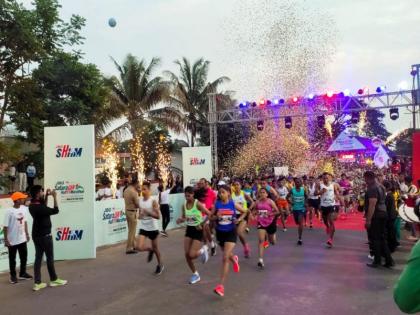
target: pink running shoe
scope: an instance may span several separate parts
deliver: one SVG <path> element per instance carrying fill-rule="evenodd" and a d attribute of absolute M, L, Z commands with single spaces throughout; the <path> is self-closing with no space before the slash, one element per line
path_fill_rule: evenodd
<path fill-rule="evenodd" d="M 266 250 L 269 246 L 269 242 L 268 241 L 264 241 L 263 244 L 263 246 Z"/>
<path fill-rule="evenodd" d="M 218 295 L 222 297 L 224 297 L 224 286 L 220 284 L 219 285 L 218 284 L 214 290 L 214 292 Z"/>
<path fill-rule="evenodd" d="M 328 239 L 327 243 L 326 241 L 326 245 L 328 248 L 332 248 L 333 247 L 333 243 L 332 239 Z"/>
<path fill-rule="evenodd" d="M 239 259 L 237 255 L 233 256 L 233 270 L 235 273 L 239 273 L 240 272 Z"/>

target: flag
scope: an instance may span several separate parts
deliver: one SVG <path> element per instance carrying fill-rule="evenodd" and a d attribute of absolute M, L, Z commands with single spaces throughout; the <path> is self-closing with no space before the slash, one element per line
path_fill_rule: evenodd
<path fill-rule="evenodd" d="M 385 150 L 382 145 L 381 145 L 375 154 L 374 159 L 374 164 L 380 169 L 386 166 L 388 162 L 389 158 L 389 156 Z"/>

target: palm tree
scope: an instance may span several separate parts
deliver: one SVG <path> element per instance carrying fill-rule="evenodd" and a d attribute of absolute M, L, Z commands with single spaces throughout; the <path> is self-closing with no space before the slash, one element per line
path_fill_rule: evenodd
<path fill-rule="evenodd" d="M 189 60 L 184 57 L 180 60 L 174 61 L 179 68 L 179 77 L 172 72 L 166 71 L 165 73 L 169 78 L 172 84 L 172 90 L 169 98 L 172 111 L 177 113 L 176 120 L 183 125 L 184 130 L 190 133 L 190 145 L 194 146 L 196 142 L 196 138 L 207 125 L 208 97 L 208 93 L 217 93 L 219 85 L 231 80 L 224 76 L 217 79 L 212 82 L 208 83 L 208 72 L 210 62 L 201 58 L 196 61 L 192 66 Z M 230 99 L 229 94 L 219 94 L 219 99 L 230 103 Z M 225 102 L 218 102 L 219 105 Z"/>
<path fill-rule="evenodd" d="M 120 112 L 122 117 L 126 117 L 127 121 L 109 133 L 114 135 L 128 130 L 135 139 L 138 130 L 151 123 L 156 123 L 164 126 L 176 132 L 182 131 L 182 117 L 178 111 L 172 108 L 166 107 L 156 109 L 155 107 L 169 99 L 169 90 L 168 83 L 163 81 L 159 76 L 153 77 L 153 73 L 160 64 L 160 58 L 153 58 L 148 65 L 145 60 L 139 60 L 134 56 L 130 54 L 125 58 L 123 65 L 118 64 L 114 59 L 112 59 L 119 73 L 119 77 L 114 76 L 107 80 L 111 90 L 109 101 L 110 107 Z"/>

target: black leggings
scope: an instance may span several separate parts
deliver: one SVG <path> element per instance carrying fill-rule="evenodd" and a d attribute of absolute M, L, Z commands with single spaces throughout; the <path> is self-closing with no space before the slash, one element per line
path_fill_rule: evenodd
<path fill-rule="evenodd" d="M 19 252 L 20 264 L 20 273 L 18 273 L 22 276 L 26 273 L 27 257 L 27 243 L 25 242 L 20 244 L 8 247 L 9 257 L 9 263 L 10 273 L 11 277 L 16 277 L 16 256 L 17 252 Z"/>
<path fill-rule="evenodd" d="M 167 204 L 162 204 L 160 205 L 160 209 L 162 216 L 162 227 L 163 231 L 166 231 L 166 229 L 170 221 L 170 212 L 169 205 Z"/>
<path fill-rule="evenodd" d="M 46 257 L 47 267 L 50 278 L 51 281 L 55 281 L 57 278 L 54 265 L 53 246 L 53 241 L 51 235 L 47 236 L 41 237 L 34 237 L 33 240 L 35 247 L 35 252 L 34 275 L 34 280 L 36 284 L 41 283 L 41 269 L 42 259 L 45 252 Z"/>

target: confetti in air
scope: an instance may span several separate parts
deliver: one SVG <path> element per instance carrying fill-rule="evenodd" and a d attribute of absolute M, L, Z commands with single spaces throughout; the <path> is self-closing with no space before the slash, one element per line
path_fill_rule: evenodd
<path fill-rule="evenodd" d="M 103 138 L 102 143 L 103 157 L 105 161 L 103 171 L 111 182 L 111 189 L 114 196 L 117 188 L 118 174 L 118 161 L 119 161 L 117 153 L 117 147 L 116 143 L 113 139 L 109 138 Z"/>
<path fill-rule="evenodd" d="M 328 68 L 334 58 L 337 29 L 333 18 L 327 13 L 303 0 L 237 0 L 232 16 L 236 16 L 224 24 L 227 44 L 225 48 L 226 59 L 230 63 L 232 81 L 237 83 L 238 97 L 242 100 L 251 100 L 285 98 L 298 95 L 303 96 L 322 91 L 327 78 Z M 251 128 L 252 136 L 245 145 L 233 154 L 226 167 L 231 169 L 234 174 L 241 175 L 254 170 L 257 163 L 263 168 L 287 165 L 296 172 L 308 172 L 317 165 L 317 161 L 325 157 L 326 152 L 314 149 L 309 139 L 315 128 L 320 128 L 309 122 L 317 117 L 305 118 L 293 118 L 293 127 L 289 129 L 282 128 L 283 121 L 266 121 L 263 132 L 259 132 Z M 282 108 L 282 115 L 293 113 L 293 108 Z M 332 135 L 330 127 L 327 134 Z"/>

